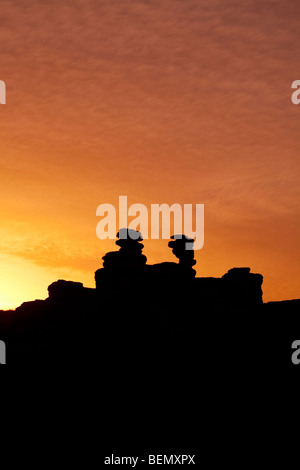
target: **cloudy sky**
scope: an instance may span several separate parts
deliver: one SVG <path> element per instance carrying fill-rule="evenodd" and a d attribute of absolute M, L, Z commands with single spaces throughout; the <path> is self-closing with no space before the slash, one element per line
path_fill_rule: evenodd
<path fill-rule="evenodd" d="M 299 182 L 299 141 L 300 107 L 291 103 L 291 83 L 300 78 L 299 61 L 300 39 L 300 0 L 87 0 L 15 1 L 1 0 L 0 25 L 0 79 L 6 82 L 8 104 L 0 106 L 0 218 L 0 308 L 15 306 L 23 301 L 46 297 L 48 284 L 60 278 L 83 282 L 87 286 L 94 286 L 93 275 L 106 251 L 115 249 L 113 241 L 100 241 L 96 236 L 96 207 L 102 203 L 117 204 L 119 195 L 128 195 L 128 203 L 182 203 L 205 203 L 205 245 L 196 255 L 198 276 L 220 276 L 233 266 L 246 266 L 264 275 L 264 297 L 266 301 L 300 297 L 299 280 L 300 197 Z M 145 240 L 144 252 L 150 263 L 174 259 L 165 240 L 155 241 Z"/>

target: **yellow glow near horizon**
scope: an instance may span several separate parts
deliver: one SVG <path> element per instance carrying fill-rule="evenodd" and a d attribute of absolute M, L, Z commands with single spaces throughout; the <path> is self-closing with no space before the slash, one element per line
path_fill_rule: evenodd
<path fill-rule="evenodd" d="M 71 280 L 84 283 L 86 287 L 94 287 L 93 276 L 86 273 L 74 270 L 70 274 L 73 279 L 69 279 L 69 275 L 68 270 L 51 269 L 43 267 L 24 259 L 14 256 L 0 256 L 0 310 L 6 310 L 13 309 L 19 306 L 24 302 L 39 299 L 45 299 L 48 295 L 47 286 L 60 278 Z"/>

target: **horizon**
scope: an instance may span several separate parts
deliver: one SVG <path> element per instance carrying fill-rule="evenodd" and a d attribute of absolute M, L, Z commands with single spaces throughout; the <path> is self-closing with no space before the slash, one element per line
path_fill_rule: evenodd
<path fill-rule="evenodd" d="M 300 238 L 299 135 L 300 106 L 291 103 L 292 83 L 299 78 L 300 6 L 298 0 L 279 3 L 247 0 L 243 3 L 195 0 L 165 2 L 133 0 L 102 2 L 74 0 L 70 5 L 54 0 L 48 5 L 32 0 L 17 4 L 4 0 L 1 5 L 1 80 L 6 84 L 6 104 L 1 105 L 1 146 L 0 309 L 15 308 L 23 302 L 47 297 L 47 286 L 58 279 L 81 282 L 87 287 L 95 287 L 94 272 L 101 266 L 104 253 L 117 249 L 114 240 L 98 240 L 96 208 L 101 204 L 117 204 L 119 195 L 128 195 L 128 205 L 138 203 L 150 208 L 151 204 L 204 204 L 204 247 L 195 253 L 197 277 L 220 277 L 233 267 L 249 266 L 252 272 L 264 275 L 263 292 L 264 302 L 300 298 L 299 285 Z M 144 252 L 150 264 L 176 260 L 164 240 L 144 240 Z"/>

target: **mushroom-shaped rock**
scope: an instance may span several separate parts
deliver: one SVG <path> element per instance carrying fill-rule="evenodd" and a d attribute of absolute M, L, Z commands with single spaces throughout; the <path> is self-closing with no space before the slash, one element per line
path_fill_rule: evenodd
<path fill-rule="evenodd" d="M 172 242 L 171 240 L 168 245 L 172 250 L 173 254 L 179 259 L 179 264 L 184 266 L 191 267 L 196 264 L 196 260 L 194 260 L 194 252 L 193 248 L 194 244 L 194 240 L 184 235 L 171 235 Z"/>

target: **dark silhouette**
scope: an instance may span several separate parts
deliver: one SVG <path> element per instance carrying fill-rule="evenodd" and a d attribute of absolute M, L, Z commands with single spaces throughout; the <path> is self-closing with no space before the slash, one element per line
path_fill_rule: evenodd
<path fill-rule="evenodd" d="M 299 313 L 300 300 L 262 303 L 262 275 L 250 273 L 250 268 L 232 268 L 220 278 L 195 278 L 193 240 L 183 235 L 174 235 L 168 245 L 180 262 L 164 262 L 149 266 L 143 252 L 142 233 L 127 229 L 120 229 L 116 243 L 120 250 L 107 253 L 103 258 L 103 267 L 95 272 L 96 289 L 86 288 L 80 283 L 59 280 L 48 286 L 49 298 L 24 303 L 14 311 L 0 312 L 0 338 L 7 343 L 7 362 L 14 364 L 72 364 L 75 356 L 78 364 L 104 364 L 110 368 L 127 367 L 131 369 L 158 365 L 168 370 L 203 371 L 207 369 L 238 374 L 242 371 L 257 374 L 266 370 L 285 368 L 292 370 L 291 355 L 291 345 L 300 326 Z"/>
<path fill-rule="evenodd" d="M 147 259 L 142 253 L 144 245 L 140 243 L 143 239 L 141 233 L 134 230 L 126 229 L 122 229 L 116 234 L 118 239 L 115 244 L 120 247 L 120 251 L 108 252 L 103 258 L 103 268 L 100 269 L 95 273 L 96 289 L 102 289 L 102 283 L 124 281 L 126 282 L 133 277 L 136 277 L 143 274 Z"/>
<path fill-rule="evenodd" d="M 186 236 L 182 235 L 175 235 L 170 238 L 174 241 L 170 241 L 168 245 L 172 250 L 173 254 L 179 259 L 179 264 L 189 266 L 191 267 L 197 263 L 194 259 L 194 249 L 193 251 L 194 240 Z M 187 249 L 187 245 L 190 245 L 189 249 Z"/>

